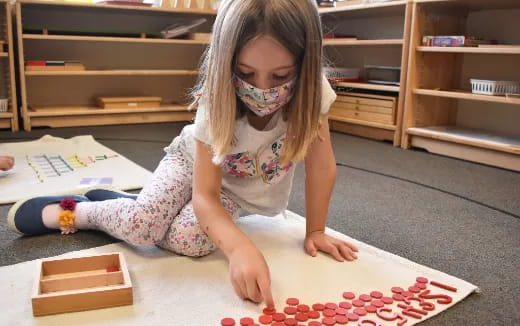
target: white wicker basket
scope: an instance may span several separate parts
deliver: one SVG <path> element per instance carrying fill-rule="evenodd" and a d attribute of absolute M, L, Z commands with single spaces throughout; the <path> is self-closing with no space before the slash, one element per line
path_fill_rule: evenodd
<path fill-rule="evenodd" d="M 510 81 L 495 81 L 485 80 L 471 79 L 472 93 L 479 94 L 492 95 L 520 94 L 520 82 Z"/>
<path fill-rule="evenodd" d="M 328 67 L 324 67 L 323 72 L 326 78 L 331 81 L 336 81 L 355 80 L 359 79 L 360 69 L 358 68 L 346 68 Z"/>
<path fill-rule="evenodd" d="M 8 99 L 0 99 L 0 112 L 7 112 L 8 110 Z"/>

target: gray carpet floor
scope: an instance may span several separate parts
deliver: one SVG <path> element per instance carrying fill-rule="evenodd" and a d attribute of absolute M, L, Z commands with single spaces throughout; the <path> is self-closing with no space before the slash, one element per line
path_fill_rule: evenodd
<path fill-rule="evenodd" d="M 520 325 L 520 311 L 517 307 L 520 295 L 520 174 L 505 170 L 435 155 L 420 151 L 394 148 L 390 144 L 333 132 L 332 140 L 337 161 L 347 165 L 339 167 L 336 185 L 329 211 L 328 226 L 362 241 L 427 266 L 440 270 L 478 285 L 482 292 L 474 294 L 445 312 L 426 321 L 420 325 Z M 12 133 L 5 131 L 0 132 L 1 141 L 19 141 L 47 134 L 65 137 L 90 133 L 100 142 L 148 169 L 153 170 L 163 155 L 162 149 L 181 131 L 182 123 L 128 126 L 111 126 L 80 128 L 42 129 L 29 132 Z M 64 237 L 57 234 L 34 237 L 20 237 L 7 229 L 5 218 L 10 205 L 3 205 L 0 209 L 0 265 L 6 265 L 111 243 L 117 240 L 98 232 L 80 232 L 73 236 Z M 289 209 L 304 216 L 304 183 L 303 170 L 301 165 L 297 171 Z"/>

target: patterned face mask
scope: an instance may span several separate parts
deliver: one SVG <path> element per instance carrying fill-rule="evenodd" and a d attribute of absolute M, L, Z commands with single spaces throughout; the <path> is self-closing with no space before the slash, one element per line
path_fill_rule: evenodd
<path fill-rule="evenodd" d="M 273 113 L 282 107 L 290 101 L 294 94 L 294 91 L 297 78 L 295 78 L 279 86 L 265 90 L 257 88 L 241 79 L 235 75 L 233 80 L 237 95 L 246 106 L 257 115 L 261 117 Z"/>

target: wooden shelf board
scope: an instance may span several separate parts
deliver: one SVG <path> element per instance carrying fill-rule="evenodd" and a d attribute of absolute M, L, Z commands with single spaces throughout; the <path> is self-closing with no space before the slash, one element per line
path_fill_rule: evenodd
<path fill-rule="evenodd" d="M 129 76 L 138 75 L 175 76 L 185 76 L 198 75 L 198 71 L 194 70 L 87 70 L 83 71 L 26 71 L 25 74 L 27 76 L 99 76 Z"/>
<path fill-rule="evenodd" d="M 420 46 L 416 48 L 417 51 L 422 52 L 447 53 L 461 53 L 484 54 L 520 54 L 520 45 L 516 47 L 454 47 L 442 47 L 424 46 Z"/>
<path fill-rule="evenodd" d="M 0 57 L 8 57 L 8 53 L 6 52 L 0 52 Z"/>
<path fill-rule="evenodd" d="M 216 16 L 216 10 L 185 8 L 173 8 L 151 7 L 120 5 L 95 4 L 91 3 L 80 3 L 60 1 L 48 0 L 20 0 L 21 4 L 52 6 L 75 7 L 79 7 L 97 9 L 103 9 L 108 8 L 108 9 L 131 10 L 139 11 L 160 12 L 173 13 L 188 14 L 211 15 Z"/>
<path fill-rule="evenodd" d="M 360 89 L 376 90 L 394 92 L 399 92 L 401 87 L 397 86 L 384 85 L 376 84 L 365 83 L 345 82 L 337 82 L 339 83 L 334 83 L 334 86 L 348 87 Z"/>
<path fill-rule="evenodd" d="M 458 99 L 469 100 L 490 102 L 510 104 L 520 105 L 520 98 L 514 98 L 512 97 L 508 98 L 504 96 L 497 96 L 474 94 L 469 92 L 463 91 L 445 91 L 441 90 L 421 89 L 414 89 L 413 92 L 414 94 L 430 96 L 443 97 Z"/>
<path fill-rule="evenodd" d="M 343 5 L 335 7 L 329 8 L 319 8 L 318 10 L 320 14 L 340 14 L 356 16 L 362 14 L 365 16 L 371 15 L 378 16 L 384 13 L 393 14 L 403 11 L 408 1 L 406 0 L 398 0 L 394 1 L 378 3 L 361 4 L 353 5 Z"/>
<path fill-rule="evenodd" d="M 389 125 L 375 122 L 360 120 L 347 118 L 333 115 L 329 114 L 328 118 L 331 120 L 350 123 L 360 125 L 389 130 L 395 131 L 397 127 L 393 125 Z"/>
<path fill-rule="evenodd" d="M 472 10 L 498 9 L 507 9 L 520 8 L 520 2 L 517 0 L 460 0 L 414 0 L 415 3 L 422 4 L 430 4 L 437 5 L 445 7 L 451 5 L 461 7 L 459 6 L 463 6 Z"/>
<path fill-rule="evenodd" d="M 345 40 L 338 38 L 334 39 L 323 39 L 323 46 L 398 46 L 403 45 L 404 41 L 403 39 L 386 39 L 364 40 L 360 40 L 344 39 Z"/>
<path fill-rule="evenodd" d="M 98 107 L 76 106 L 41 107 L 34 107 L 27 113 L 31 117 L 46 117 L 67 116 L 90 115 L 120 114 L 144 113 L 159 112 L 188 112 L 188 106 L 182 105 L 166 105 L 155 108 L 145 108 L 111 109 L 105 109 Z"/>
<path fill-rule="evenodd" d="M 198 40 L 174 39 L 160 39 L 148 38 L 126 37 L 113 37 L 91 36 L 56 35 L 27 34 L 23 34 L 23 38 L 27 40 L 47 40 L 70 41 L 82 41 L 105 42 L 139 43 L 146 43 L 169 44 L 206 45 L 210 42 Z"/>
<path fill-rule="evenodd" d="M 520 137 L 510 137 L 491 134 L 487 132 L 457 127 L 439 126 L 438 127 L 416 128 L 408 128 L 406 131 L 408 134 L 418 136 L 466 145 L 520 155 Z"/>
<path fill-rule="evenodd" d="M 0 119 L 11 119 L 13 117 L 13 113 L 11 112 L 0 112 Z"/>

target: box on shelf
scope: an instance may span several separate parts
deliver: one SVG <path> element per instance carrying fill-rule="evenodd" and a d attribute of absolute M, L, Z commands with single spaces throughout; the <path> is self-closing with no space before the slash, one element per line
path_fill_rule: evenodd
<path fill-rule="evenodd" d="M 400 86 L 401 67 L 397 66 L 385 66 L 365 65 L 364 70 L 365 68 L 365 74 L 367 82 L 375 84 L 387 85 Z"/>
<path fill-rule="evenodd" d="M 49 259 L 44 259 L 39 262 L 35 284 L 31 301 L 34 316 L 40 316 L 67 312 L 80 311 L 133 304 L 133 289 L 125 259 L 120 252 L 100 255 L 75 258 Z"/>
<path fill-rule="evenodd" d="M 97 99 L 99 106 L 105 109 L 110 109 L 133 108 L 156 108 L 160 106 L 162 99 L 161 97 L 98 97 Z"/>
<path fill-rule="evenodd" d="M 26 62 L 25 70 L 28 71 L 85 71 L 85 66 L 78 61 L 74 60 L 68 61 L 63 61 L 49 60 L 45 61 L 41 60 L 30 60 Z"/>
<path fill-rule="evenodd" d="M 387 96 L 358 93 L 338 92 L 336 101 L 332 104 L 329 115 L 334 116 L 373 122 L 391 125 L 396 125 L 396 113 L 398 100 L 398 96 Z"/>
<path fill-rule="evenodd" d="M 462 34 L 457 36 L 423 36 L 422 41 L 422 45 L 425 46 L 450 47 L 475 47 L 481 44 L 492 44 L 493 42 L 488 40 L 484 40 L 473 37 L 463 36 Z"/>
<path fill-rule="evenodd" d="M 520 82 L 512 81 L 495 81 L 487 80 L 471 79 L 472 93 L 476 94 L 491 95 L 504 95 L 508 94 L 519 95 L 520 93 Z"/>

